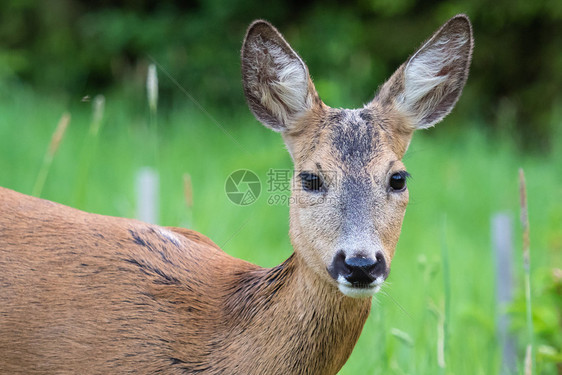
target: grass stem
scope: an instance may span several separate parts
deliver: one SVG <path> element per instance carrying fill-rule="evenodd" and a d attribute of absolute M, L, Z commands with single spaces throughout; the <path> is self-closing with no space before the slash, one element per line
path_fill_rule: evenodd
<path fill-rule="evenodd" d="M 523 263 L 525 278 L 526 321 L 527 329 L 527 340 L 528 344 L 525 361 L 525 375 L 532 375 L 534 372 L 534 359 L 533 350 L 534 332 L 532 316 L 531 282 L 530 273 L 530 233 L 528 213 L 527 195 L 525 178 L 523 169 L 519 168 L 519 175 L 520 201 L 520 218 L 522 226 L 523 244 Z"/>
<path fill-rule="evenodd" d="M 157 114 L 158 106 L 158 81 L 156 65 L 151 63 L 148 67 L 146 86 L 147 86 L 147 96 L 149 107 L 149 117 L 150 131 L 152 134 L 153 142 L 154 162 L 157 170 L 159 166 L 159 153 L 158 130 L 158 118 Z"/>
<path fill-rule="evenodd" d="M 89 129 L 80 158 L 76 191 L 75 196 L 75 207 L 80 208 L 84 208 L 89 177 L 91 164 L 94 156 L 96 153 L 99 136 L 103 121 L 105 106 L 105 97 L 102 95 L 98 95 L 93 99 L 92 110 L 92 118 Z"/>
<path fill-rule="evenodd" d="M 444 373 L 446 366 L 446 356 L 448 341 L 448 326 L 450 318 L 450 299 L 451 295 L 450 280 L 450 273 L 447 240 L 447 217 L 445 214 L 442 221 L 441 240 L 441 253 L 443 272 L 444 302 L 444 312 L 442 316 L 442 321 L 439 322 L 438 327 L 438 358 L 439 366 Z"/>
<path fill-rule="evenodd" d="M 58 150 L 70 121 L 71 115 L 66 111 L 61 117 L 53 134 L 47 151 L 44 156 L 42 166 L 36 179 L 32 192 L 32 196 L 40 197 L 49 172 L 54 158 Z"/>

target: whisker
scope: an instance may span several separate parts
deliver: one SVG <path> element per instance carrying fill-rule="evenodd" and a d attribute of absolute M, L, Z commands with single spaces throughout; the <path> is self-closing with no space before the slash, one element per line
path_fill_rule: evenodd
<path fill-rule="evenodd" d="M 390 294 L 386 291 L 381 289 L 380 293 L 389 298 L 392 302 L 396 304 L 399 308 L 407 317 L 413 321 L 414 319 L 406 309 Z"/>

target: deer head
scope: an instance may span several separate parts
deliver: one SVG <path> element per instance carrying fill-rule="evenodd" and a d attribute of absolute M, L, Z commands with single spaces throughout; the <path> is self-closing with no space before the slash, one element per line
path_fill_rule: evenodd
<path fill-rule="evenodd" d="M 373 100 L 360 109 L 332 109 L 321 101 L 303 61 L 273 26 L 264 21 L 256 21 L 249 27 L 242 49 L 242 67 L 244 91 L 250 108 L 258 120 L 271 129 L 281 133 L 294 163 L 294 179 L 290 210 L 290 236 L 296 254 L 319 279 L 336 287 L 344 294 L 351 297 L 368 297 L 376 293 L 388 275 L 409 197 L 406 182 L 408 174 L 402 160 L 415 130 L 431 127 L 441 120 L 451 111 L 459 97 L 467 78 L 473 46 L 471 24 L 466 16 L 458 15 L 449 20 L 406 61 L 377 92 Z"/>

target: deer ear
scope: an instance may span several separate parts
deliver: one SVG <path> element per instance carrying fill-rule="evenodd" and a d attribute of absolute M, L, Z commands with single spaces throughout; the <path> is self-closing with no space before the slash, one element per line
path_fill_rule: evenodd
<path fill-rule="evenodd" d="M 411 120 L 413 127 L 418 129 L 431 127 L 443 119 L 452 109 L 459 98 L 467 78 L 472 55 L 473 43 L 472 28 L 468 17 L 464 15 L 457 15 L 448 21 L 416 52 L 393 75 L 381 88 L 375 99 L 380 103 L 392 105 L 399 112 Z"/>
<path fill-rule="evenodd" d="M 317 99 L 317 95 L 309 75 L 306 65 L 275 28 L 266 21 L 259 20 L 252 23 L 247 32 L 243 45 L 241 54 L 243 83 L 244 91 L 248 104 L 255 117 L 266 126 L 278 132 L 291 130 L 292 126 L 298 118 L 310 110 Z"/>

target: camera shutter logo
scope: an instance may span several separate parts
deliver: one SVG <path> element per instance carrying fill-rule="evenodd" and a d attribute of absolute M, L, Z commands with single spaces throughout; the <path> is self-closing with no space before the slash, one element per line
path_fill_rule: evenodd
<path fill-rule="evenodd" d="M 229 175 L 225 184 L 225 192 L 230 201 L 238 205 L 245 206 L 254 203 L 258 198 L 261 192 L 261 183 L 257 175 L 253 172 L 249 170 L 237 170 Z"/>

